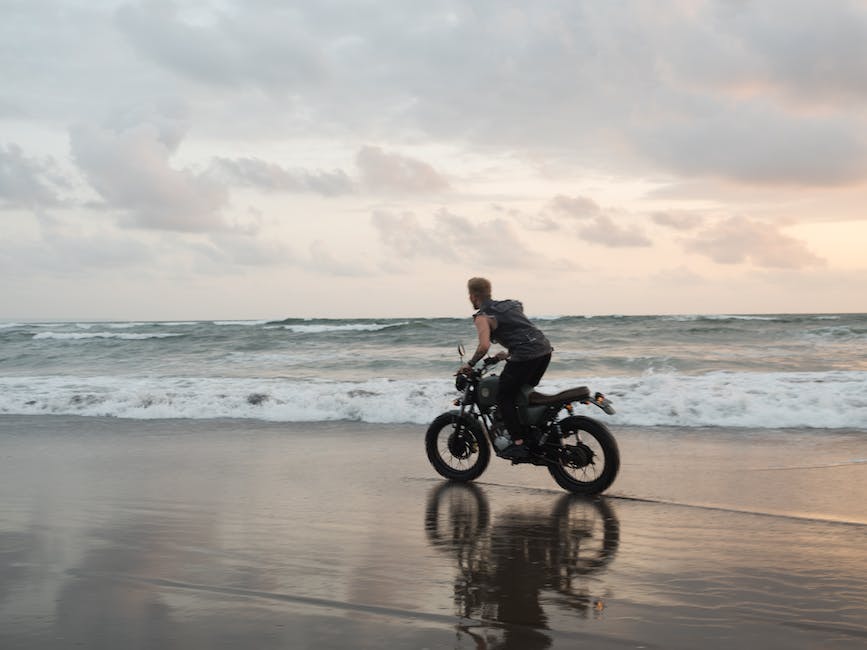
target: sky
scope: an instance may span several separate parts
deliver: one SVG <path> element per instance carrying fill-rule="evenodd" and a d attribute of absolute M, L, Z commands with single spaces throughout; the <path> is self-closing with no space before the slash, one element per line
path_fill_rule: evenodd
<path fill-rule="evenodd" d="M 135 320 L 465 316 L 471 313 L 465 286 L 470 276 L 490 277 L 496 298 L 519 298 L 530 315 L 694 314 L 867 312 L 867 2 L 852 0 L 587 1 L 233 0 L 0 0 L 0 320 L 95 319 Z"/>

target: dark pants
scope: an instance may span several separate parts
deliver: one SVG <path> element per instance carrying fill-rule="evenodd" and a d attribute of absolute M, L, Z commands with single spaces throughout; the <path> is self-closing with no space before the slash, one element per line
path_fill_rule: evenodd
<path fill-rule="evenodd" d="M 516 403 L 521 387 L 525 385 L 535 386 L 539 383 L 549 364 L 551 357 L 550 353 L 541 357 L 525 361 L 508 361 L 500 376 L 497 400 L 498 409 L 504 424 L 513 439 L 521 439 L 524 434 L 524 427 L 520 422 L 517 411 Z"/>

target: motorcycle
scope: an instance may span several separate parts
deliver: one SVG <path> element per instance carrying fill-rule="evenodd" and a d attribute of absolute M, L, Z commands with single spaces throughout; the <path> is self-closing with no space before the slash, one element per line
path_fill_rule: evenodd
<path fill-rule="evenodd" d="M 530 433 L 524 438 L 529 453 L 523 458 L 507 458 L 514 464 L 527 463 L 545 467 L 559 486 L 573 494 L 596 495 L 610 487 L 617 475 L 620 463 L 619 450 L 615 439 L 604 424 L 588 416 L 575 414 L 575 404 L 594 405 L 609 415 L 615 412 L 611 402 L 601 393 L 592 394 L 586 386 L 573 388 L 551 395 L 538 392 L 526 385 L 520 392 L 517 402 L 519 419 Z M 478 478 L 489 465 L 492 447 L 498 457 L 511 443 L 496 406 L 499 377 L 491 371 L 500 359 L 490 357 L 485 359 L 480 367 L 456 375 L 455 388 L 463 394 L 454 403 L 459 409 L 445 412 L 435 418 L 428 427 L 425 438 L 426 453 L 431 464 L 440 475 L 453 481 L 466 482 Z M 465 351 L 462 345 L 458 349 L 462 363 Z M 564 410 L 567 417 L 559 417 Z"/>

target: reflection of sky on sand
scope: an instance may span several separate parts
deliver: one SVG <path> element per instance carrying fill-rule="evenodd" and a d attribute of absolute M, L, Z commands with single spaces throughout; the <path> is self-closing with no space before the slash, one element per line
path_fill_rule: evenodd
<path fill-rule="evenodd" d="M 694 509 L 665 506 L 646 508 L 639 503 L 619 509 L 629 523 L 622 535 L 641 552 L 623 552 L 611 578 L 618 586 L 616 613 L 625 632 L 651 638 L 664 647 L 692 640 L 692 647 L 703 647 L 711 638 L 722 647 L 771 647 L 802 648 L 823 647 L 862 648 L 867 632 L 864 619 L 867 612 L 867 535 L 861 526 L 813 523 L 783 518 L 725 512 L 695 513 Z"/>
<path fill-rule="evenodd" d="M 746 512 L 765 513 L 831 521 L 855 522 L 867 525 L 867 463 L 854 462 L 867 456 L 867 437 L 863 431 L 770 430 L 759 433 L 753 430 L 719 429 L 694 430 L 660 427 L 652 430 L 632 429 L 616 431 L 624 465 L 611 493 L 675 503 L 716 507 Z"/>
<path fill-rule="evenodd" d="M 419 432 L 344 424 L 301 426 L 230 423 L 176 423 L 20 418 L 34 427 L 14 435 L 0 427 L 4 467 L 0 482 L 0 647 L 149 647 L 194 649 L 218 646 L 320 648 L 365 646 L 526 648 L 573 647 L 584 642 L 602 648 L 645 641 L 670 647 L 700 647 L 710 635 L 732 646 L 759 647 L 770 638 L 781 647 L 857 648 L 867 637 L 867 536 L 864 526 L 725 510 L 731 504 L 754 510 L 764 502 L 782 504 L 782 480 L 794 491 L 819 484 L 793 481 L 789 472 L 775 472 L 770 496 L 752 496 L 759 474 L 750 474 L 739 484 L 709 474 L 728 441 L 717 439 L 708 455 L 695 459 L 694 491 L 677 490 L 677 481 L 687 481 L 682 456 L 705 451 L 695 440 L 671 452 L 668 462 L 679 468 L 668 485 L 648 467 L 664 471 L 666 436 L 643 445 L 647 459 L 635 452 L 642 439 L 624 435 L 624 473 L 613 490 L 645 498 L 681 496 L 682 503 L 714 496 L 717 508 L 704 508 L 618 498 L 590 502 L 568 498 L 543 472 L 514 471 L 503 463 L 492 467 L 479 486 L 451 486 L 436 478 L 426 464 Z M 767 457 L 760 444 L 747 461 L 760 468 Z M 817 502 L 799 494 L 794 504 Z"/>
<path fill-rule="evenodd" d="M 0 620 L 14 620 L 20 633 L 24 615 L 38 631 L 49 619 L 68 637 L 85 638 L 92 634 L 128 647 L 132 636 L 160 638 L 171 625 L 165 614 L 182 612 L 185 621 L 211 616 L 213 610 L 231 606 L 241 593 L 245 607 L 258 597 L 307 611 L 310 620 L 331 602 L 340 616 L 353 616 L 353 603 L 399 607 L 430 600 L 433 589 L 423 578 L 436 572 L 426 560 L 424 535 L 419 525 L 420 500 L 402 488 L 402 479 L 386 473 L 375 449 L 370 454 L 378 469 L 371 474 L 369 463 L 354 470 L 359 448 L 349 449 L 343 435 L 321 429 L 310 437 L 287 437 L 275 426 L 274 434 L 248 435 L 243 431 L 165 434 L 166 423 L 135 427 L 134 437 L 83 430 L 70 439 L 48 432 L 20 438 L 8 449 L 18 465 L 1 478 L 3 493 L 9 495 L 0 518 L 3 610 Z M 155 577 L 172 584 L 150 582 Z"/>

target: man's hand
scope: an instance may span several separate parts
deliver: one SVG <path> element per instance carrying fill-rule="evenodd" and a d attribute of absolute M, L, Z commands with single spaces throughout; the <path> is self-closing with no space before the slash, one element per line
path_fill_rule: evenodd
<path fill-rule="evenodd" d="M 493 357 L 500 361 L 507 360 L 510 356 L 509 352 L 505 351 L 500 351 Z"/>
<path fill-rule="evenodd" d="M 465 364 L 461 365 L 456 374 L 471 374 L 473 369 L 471 365 L 467 363 L 463 363 Z"/>

